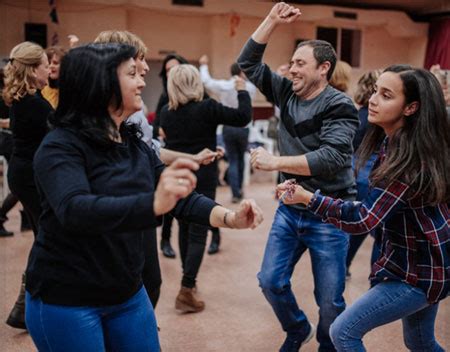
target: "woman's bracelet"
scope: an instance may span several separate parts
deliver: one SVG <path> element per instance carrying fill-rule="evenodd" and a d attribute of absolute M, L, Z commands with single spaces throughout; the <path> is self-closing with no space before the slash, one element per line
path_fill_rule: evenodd
<path fill-rule="evenodd" d="M 224 225 L 225 225 L 230 228 L 232 228 L 232 226 L 229 226 L 231 225 L 227 223 L 227 218 L 230 213 L 233 213 L 233 211 L 229 210 L 227 210 L 224 215 L 223 220 Z"/>

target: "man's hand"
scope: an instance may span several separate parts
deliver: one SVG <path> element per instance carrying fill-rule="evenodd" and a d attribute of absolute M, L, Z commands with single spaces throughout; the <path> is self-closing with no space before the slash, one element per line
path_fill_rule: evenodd
<path fill-rule="evenodd" d="M 70 34 L 72 35 L 68 35 L 69 42 L 69 46 L 71 49 L 76 47 L 79 41 L 79 39 L 76 35 Z"/>
<path fill-rule="evenodd" d="M 198 170 L 199 166 L 197 163 L 192 160 L 180 158 L 176 160 L 162 172 L 154 196 L 153 210 L 156 216 L 164 214 L 173 209 L 178 201 L 179 200 L 187 196 L 195 189 L 197 180 L 192 171 Z"/>
<path fill-rule="evenodd" d="M 199 64 L 202 65 L 208 65 L 209 63 L 209 59 L 207 55 L 202 55 L 199 60 Z"/>
<path fill-rule="evenodd" d="M 301 13 L 299 9 L 289 5 L 283 2 L 280 2 L 274 5 L 268 16 L 268 18 L 276 24 L 284 24 L 291 23 L 295 21 L 300 17 Z"/>
<path fill-rule="evenodd" d="M 257 147 L 259 148 L 253 149 L 251 151 L 251 164 L 253 168 L 266 171 L 270 171 L 277 170 L 276 165 L 276 157 L 271 154 L 261 147 Z"/>
<path fill-rule="evenodd" d="M 10 128 L 10 119 L 8 118 L 0 118 L 0 128 Z"/>
<path fill-rule="evenodd" d="M 238 91 L 247 89 L 246 88 L 246 84 L 245 80 L 238 76 L 234 76 L 235 84 L 235 89 Z"/>
<path fill-rule="evenodd" d="M 270 12 L 264 20 L 252 35 L 253 40 L 261 44 L 267 44 L 272 33 L 279 24 L 286 24 L 294 22 L 299 19 L 301 13 L 299 9 L 289 5 L 283 2 L 281 2 L 274 5 Z"/>

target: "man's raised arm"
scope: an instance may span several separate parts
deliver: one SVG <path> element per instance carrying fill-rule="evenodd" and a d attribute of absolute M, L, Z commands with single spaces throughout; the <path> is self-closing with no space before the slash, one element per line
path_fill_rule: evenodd
<path fill-rule="evenodd" d="M 260 44 L 267 44 L 271 35 L 275 29 L 279 24 L 286 24 L 291 23 L 295 21 L 300 17 L 301 13 L 299 9 L 282 2 L 279 3 L 275 4 L 268 15 L 252 35 L 252 39 L 256 42 Z"/>
<path fill-rule="evenodd" d="M 270 36 L 278 24 L 287 23 L 291 23 L 297 20 L 300 15 L 300 11 L 293 7 L 284 3 L 276 3 L 267 16 L 244 46 L 237 60 L 238 65 L 252 83 L 264 94 L 268 101 L 280 106 L 280 102 L 279 97 L 284 94 L 291 91 L 291 82 L 275 73 L 271 71 L 269 67 L 262 62 L 262 58 L 268 41 Z"/>

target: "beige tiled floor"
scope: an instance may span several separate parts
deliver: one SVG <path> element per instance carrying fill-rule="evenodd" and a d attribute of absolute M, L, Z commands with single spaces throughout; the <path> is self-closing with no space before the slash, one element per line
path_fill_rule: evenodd
<path fill-rule="evenodd" d="M 179 257 L 174 260 L 160 257 L 163 279 L 161 298 L 156 310 L 160 332 L 161 345 L 164 352 L 200 352 L 213 351 L 222 352 L 255 351 L 268 352 L 277 351 L 283 340 L 284 335 L 269 305 L 261 294 L 256 277 L 260 264 L 267 236 L 276 205 L 273 199 L 273 184 L 265 182 L 255 184 L 247 188 L 246 195 L 256 199 L 265 212 L 265 220 L 259 229 L 242 231 L 223 230 L 221 251 L 217 255 L 205 257 L 198 280 L 198 293 L 206 303 L 206 310 L 200 314 L 180 315 L 174 309 L 174 300 L 178 290 L 181 276 Z M 7 228 L 15 231 L 16 235 L 11 238 L 0 238 L 0 292 L 1 296 L 0 317 L 0 351 L 10 352 L 17 351 L 23 352 L 35 350 L 30 338 L 26 333 L 13 329 L 2 323 L 5 319 L 16 297 L 20 279 L 32 240 L 32 233 L 18 233 L 19 214 L 16 208 L 10 216 L 11 220 L 6 224 Z M 318 316 L 317 307 L 314 301 L 309 256 L 305 255 L 298 264 L 293 277 L 293 287 L 300 306 L 305 310 L 312 322 L 317 322 Z M 400 321 L 371 331 L 364 339 L 367 351 L 406 351 L 403 341 Z M 368 238 L 359 252 L 352 268 L 352 278 L 347 283 L 345 297 L 349 304 L 369 288 L 367 280 L 371 240 Z M 450 350 L 450 302 L 447 300 L 441 303 L 436 325 L 436 335 L 438 340 L 445 349 Z M 218 201 L 229 207 L 229 190 L 225 188 L 218 188 Z M 301 351 L 316 351 L 318 346 L 314 339 Z M 177 252 L 176 225 L 173 226 L 173 245 Z"/>

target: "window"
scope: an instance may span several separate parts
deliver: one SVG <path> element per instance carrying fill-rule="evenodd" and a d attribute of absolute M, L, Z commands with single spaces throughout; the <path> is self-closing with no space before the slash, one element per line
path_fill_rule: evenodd
<path fill-rule="evenodd" d="M 175 5 L 193 6 L 203 6 L 203 0 L 172 0 L 172 4 Z"/>
<path fill-rule="evenodd" d="M 361 31 L 357 30 L 341 29 L 341 45 L 340 56 L 341 60 L 348 62 L 351 66 L 356 67 L 360 67 L 360 61 L 361 39 Z"/>
<path fill-rule="evenodd" d="M 317 39 L 324 40 L 330 42 L 336 50 L 338 58 L 349 63 L 353 67 L 360 67 L 361 47 L 361 31 L 359 30 L 325 27 L 317 27 Z"/>
<path fill-rule="evenodd" d="M 318 27 L 317 32 L 317 39 L 324 40 L 328 42 L 333 46 L 337 53 L 338 51 L 338 29 L 336 28 L 332 28 Z"/>
<path fill-rule="evenodd" d="M 33 23 L 25 23 L 25 41 L 30 41 L 35 43 L 38 44 L 44 48 L 48 47 L 47 46 L 47 25 L 45 24 Z"/>

